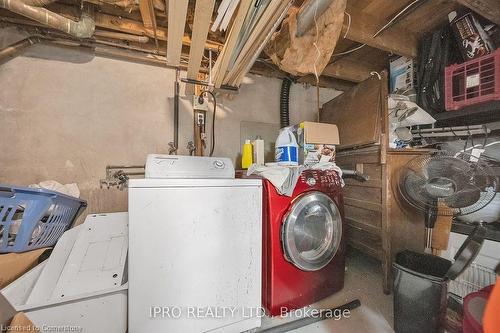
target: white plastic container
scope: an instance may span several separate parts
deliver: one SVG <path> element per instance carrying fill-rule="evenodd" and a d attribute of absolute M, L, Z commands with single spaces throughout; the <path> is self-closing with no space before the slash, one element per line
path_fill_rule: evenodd
<path fill-rule="evenodd" d="M 265 163 L 264 157 L 265 153 L 264 140 L 259 136 L 252 142 L 253 146 L 253 163 L 259 165 L 264 165 Z"/>
<path fill-rule="evenodd" d="M 126 266 L 128 247 L 128 213 L 123 213 L 88 215 L 84 223 L 65 232 L 58 242 L 49 258 L 0 291 L 0 295 L 18 312 L 22 312 L 44 333 L 55 331 L 90 333 L 98 332 L 123 333 L 127 332 L 127 294 L 128 286 Z M 0 312 L 0 327 L 5 319 Z"/>
<path fill-rule="evenodd" d="M 286 127 L 281 130 L 279 135 L 276 141 L 275 148 L 275 160 L 279 165 L 286 166 L 298 166 L 298 145 L 295 136 L 289 127 Z"/>

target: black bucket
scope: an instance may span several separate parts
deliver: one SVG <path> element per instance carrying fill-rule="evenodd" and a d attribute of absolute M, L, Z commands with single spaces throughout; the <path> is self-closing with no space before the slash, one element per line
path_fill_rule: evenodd
<path fill-rule="evenodd" d="M 406 250 L 397 254 L 395 262 L 393 265 L 394 271 L 394 324 L 396 333 L 420 333 L 424 332 L 429 333 L 442 332 L 444 327 L 443 323 L 446 315 L 448 279 L 446 275 L 451 265 L 451 261 L 432 255 L 418 253 Z"/>

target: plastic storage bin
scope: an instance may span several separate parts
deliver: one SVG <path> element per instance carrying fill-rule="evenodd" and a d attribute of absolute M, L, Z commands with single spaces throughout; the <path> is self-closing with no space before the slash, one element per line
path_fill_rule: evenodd
<path fill-rule="evenodd" d="M 500 48 L 492 53 L 463 63 L 451 65 L 445 68 L 445 107 L 447 111 L 454 111 L 469 106 L 481 103 L 500 100 Z"/>
<path fill-rule="evenodd" d="M 0 253 L 15 252 L 22 252 L 44 247 L 53 246 L 86 206 L 86 201 L 56 192 L 42 189 L 0 185 Z"/>
<path fill-rule="evenodd" d="M 445 277 L 451 265 L 450 261 L 433 255 L 416 253 L 411 251 L 404 251 L 397 254 L 395 262 L 393 265 L 395 275 L 394 284 L 394 328 L 397 333 L 431 333 L 442 332 L 444 327 L 443 325 L 447 306 L 447 291 L 448 279 Z"/>

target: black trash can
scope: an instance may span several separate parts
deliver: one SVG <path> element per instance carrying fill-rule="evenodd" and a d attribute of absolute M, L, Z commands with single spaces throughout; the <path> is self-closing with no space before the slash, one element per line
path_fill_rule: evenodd
<path fill-rule="evenodd" d="M 397 333 L 433 333 L 442 332 L 444 327 L 443 325 L 446 314 L 448 279 L 446 275 L 452 263 L 450 261 L 443 258 L 428 254 L 422 254 L 406 250 L 397 254 L 395 262 L 393 265 L 394 273 L 394 328 Z"/>

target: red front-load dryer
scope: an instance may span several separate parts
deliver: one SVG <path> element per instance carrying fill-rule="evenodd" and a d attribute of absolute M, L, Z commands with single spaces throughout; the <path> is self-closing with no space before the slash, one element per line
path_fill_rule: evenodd
<path fill-rule="evenodd" d="M 306 170 L 300 176 L 292 197 L 279 195 L 273 185 L 264 179 L 263 258 L 263 305 L 269 314 L 274 316 L 309 305 L 336 292 L 343 288 L 345 268 L 345 251 L 346 247 L 341 180 L 337 173 L 331 170 L 326 171 Z"/>

